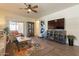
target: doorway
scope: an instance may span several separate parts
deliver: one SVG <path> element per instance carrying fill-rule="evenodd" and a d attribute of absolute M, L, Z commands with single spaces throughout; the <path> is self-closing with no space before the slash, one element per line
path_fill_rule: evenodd
<path fill-rule="evenodd" d="M 34 36 L 34 22 L 27 22 L 27 29 L 28 27 L 27 32 L 27 36 L 30 37 Z"/>

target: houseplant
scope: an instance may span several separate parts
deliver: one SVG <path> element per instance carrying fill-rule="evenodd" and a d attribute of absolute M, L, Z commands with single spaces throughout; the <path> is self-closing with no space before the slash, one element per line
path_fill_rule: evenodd
<path fill-rule="evenodd" d="M 7 27 L 5 29 L 4 27 L 4 32 L 7 36 L 9 33 L 9 28 Z"/>
<path fill-rule="evenodd" d="M 77 38 L 73 35 L 67 35 L 69 46 L 73 46 L 74 44 L 74 39 L 75 39 Z"/>
<path fill-rule="evenodd" d="M 6 36 L 6 40 L 8 43 L 9 39 L 9 29 L 10 28 L 6 27 L 4 28 L 4 32 Z"/>

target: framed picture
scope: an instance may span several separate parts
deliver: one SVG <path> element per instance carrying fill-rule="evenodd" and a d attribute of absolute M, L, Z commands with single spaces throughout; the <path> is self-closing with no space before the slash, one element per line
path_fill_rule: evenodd
<path fill-rule="evenodd" d="M 42 34 L 45 30 L 45 26 L 44 28 L 45 25 L 44 21 L 41 21 L 41 32 Z"/>

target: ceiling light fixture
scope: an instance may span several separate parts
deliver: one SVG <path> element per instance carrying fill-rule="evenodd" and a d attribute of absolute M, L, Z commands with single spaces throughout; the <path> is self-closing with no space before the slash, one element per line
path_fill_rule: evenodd
<path fill-rule="evenodd" d="M 27 10 L 30 12 L 33 10 L 29 9 Z"/>

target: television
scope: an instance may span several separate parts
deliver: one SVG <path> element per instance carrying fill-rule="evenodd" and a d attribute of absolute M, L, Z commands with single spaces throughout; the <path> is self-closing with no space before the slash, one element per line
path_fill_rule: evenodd
<path fill-rule="evenodd" d="M 48 29 L 64 29 L 65 27 L 65 19 L 63 18 L 59 18 L 61 19 L 57 19 L 48 21 Z"/>

